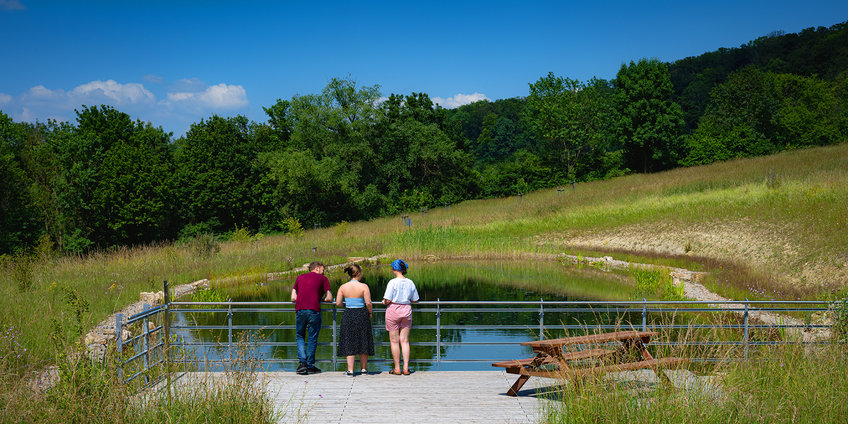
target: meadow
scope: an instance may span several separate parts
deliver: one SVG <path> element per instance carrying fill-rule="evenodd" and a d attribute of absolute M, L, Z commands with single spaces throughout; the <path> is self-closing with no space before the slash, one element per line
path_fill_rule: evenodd
<path fill-rule="evenodd" d="M 11 382 L 56 362 L 63 352 L 61 346 L 73 345 L 87 329 L 138 298 L 138 292 L 160 290 L 166 278 L 172 286 L 206 278 L 250 277 L 292 269 L 316 259 L 329 264 L 345 262 L 347 258 L 380 255 L 409 258 L 465 258 L 526 260 L 557 253 L 591 255 L 710 271 L 706 284 L 715 291 L 731 298 L 832 299 L 844 295 L 848 276 L 848 143 L 650 174 L 635 175 L 505 198 L 469 201 L 429 211 L 410 213 L 411 227 L 399 215 L 290 234 L 254 235 L 226 241 L 209 238 L 147 246 L 116 248 L 81 256 L 57 257 L 44 245 L 26 260 L 4 257 L 0 266 L 0 327 L 8 335 L 1 340 L 3 380 Z M 5 410 L 21 393 L 5 388 L 0 396 Z"/>

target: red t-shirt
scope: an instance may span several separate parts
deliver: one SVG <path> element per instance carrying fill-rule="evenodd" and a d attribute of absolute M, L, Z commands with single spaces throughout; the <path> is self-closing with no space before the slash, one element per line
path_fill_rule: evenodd
<path fill-rule="evenodd" d="M 312 272 L 309 272 L 298 276 L 293 287 L 297 295 L 295 306 L 296 310 L 308 309 L 313 310 L 320 311 L 320 302 L 324 294 L 330 290 L 329 280 L 326 276 Z"/>

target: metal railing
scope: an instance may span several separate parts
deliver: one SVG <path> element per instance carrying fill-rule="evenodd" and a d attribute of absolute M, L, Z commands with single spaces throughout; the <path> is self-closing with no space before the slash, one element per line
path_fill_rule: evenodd
<path fill-rule="evenodd" d="M 115 329 L 118 364 L 118 376 L 125 385 L 131 383 L 141 376 L 144 381 L 142 386 L 148 386 L 159 380 L 165 373 L 164 368 L 168 360 L 165 347 L 167 337 L 166 326 L 163 319 L 167 314 L 167 305 L 152 307 L 145 303 L 142 312 L 128 317 L 124 322 L 122 313 L 116 314 Z M 124 340 L 124 332 L 132 329 L 138 329 L 137 334 Z M 125 376 L 124 372 L 130 370 L 132 375 Z"/>
<path fill-rule="evenodd" d="M 427 346 L 436 348 L 434 358 L 416 358 L 413 362 L 433 363 L 439 370 L 441 363 L 460 362 L 490 362 L 514 358 L 444 359 L 442 355 L 442 348 L 475 345 L 517 345 L 521 342 L 486 341 L 480 342 L 452 342 L 442 340 L 443 330 L 529 330 L 535 327 L 534 337 L 545 338 L 548 333 L 562 330 L 585 331 L 633 328 L 646 331 L 669 330 L 728 330 L 741 332 L 738 338 L 728 337 L 723 340 L 670 340 L 653 342 L 652 346 L 739 346 L 742 350 L 742 359 L 747 358 L 749 347 L 795 343 L 784 338 L 777 340 L 756 340 L 751 337 L 751 331 L 776 330 L 785 332 L 826 328 L 821 324 L 777 323 L 751 323 L 751 314 L 764 312 L 803 313 L 827 311 L 828 301 L 726 301 L 720 302 L 620 301 L 539 301 L 438 301 L 421 302 L 413 309 L 416 323 L 428 314 L 434 314 L 434 324 L 414 325 L 415 330 L 435 330 L 434 340 L 413 342 L 411 346 Z M 173 302 L 171 311 L 195 314 L 226 313 L 226 323 L 199 325 L 187 322 L 171 327 L 176 333 L 197 330 L 226 331 L 226 343 L 213 341 L 185 341 L 179 344 L 185 349 L 207 349 L 202 362 L 213 363 L 209 358 L 209 350 L 233 352 L 234 332 L 295 330 L 295 325 L 233 325 L 233 315 L 241 313 L 295 313 L 291 302 Z M 488 314 L 519 313 L 538 313 L 538 321 L 534 323 L 485 325 L 461 324 L 442 324 L 443 314 L 462 313 Z M 331 343 L 319 343 L 319 349 L 331 348 L 331 357 L 319 361 L 337 366 L 336 345 L 340 310 L 331 304 L 326 304 L 323 310 L 333 318 L 321 328 L 331 331 Z M 615 318 L 589 324 L 584 323 L 564 324 L 560 321 L 546 324 L 545 317 L 560 313 L 602 315 Z M 663 320 L 661 316 L 676 316 L 715 313 L 739 314 L 719 324 L 707 321 Z M 253 341 L 251 346 L 290 347 L 297 345 L 293 338 L 289 341 Z M 260 358 L 265 363 L 297 363 L 297 358 Z M 383 309 L 375 304 L 374 313 L 384 313 Z M 389 342 L 376 342 L 376 346 L 388 346 Z M 716 360 L 721 358 L 692 358 L 698 360 Z M 228 360 L 219 355 L 221 363 Z M 378 330 L 383 326 L 373 325 Z"/>
<path fill-rule="evenodd" d="M 523 330 L 527 332 L 526 342 L 535 338 L 545 338 L 558 332 L 579 333 L 600 330 L 634 329 L 667 333 L 705 330 L 729 332 L 714 340 L 705 340 L 699 337 L 655 339 L 650 346 L 669 348 L 700 348 L 719 347 L 736 349 L 737 356 L 711 357 L 690 357 L 694 361 L 746 360 L 751 348 L 794 343 L 815 344 L 830 343 L 826 340 L 803 340 L 800 333 L 829 327 L 785 316 L 782 321 L 767 323 L 760 319 L 754 324 L 752 315 L 767 313 L 806 315 L 827 311 L 834 303 L 824 301 L 649 301 L 540 301 L 424 301 L 417 303 L 413 309 L 414 330 L 429 330 L 435 333 L 433 340 L 412 342 L 412 346 L 434 347 L 433 357 L 412 359 L 413 363 L 429 363 L 439 370 L 442 363 L 493 362 L 519 358 L 511 357 L 452 359 L 443 357 L 443 350 L 451 347 L 476 346 L 520 345 L 520 341 L 477 341 L 471 342 L 443 340 L 445 331 L 480 330 L 490 331 Z M 170 302 L 130 317 L 123 326 L 141 322 L 142 332 L 128 340 L 122 341 L 120 316 L 116 319 L 117 345 L 120 358 L 127 345 L 134 345 L 135 349 L 130 357 L 122 360 L 121 366 L 135 370 L 124 381 L 129 382 L 143 375 L 149 385 L 156 368 L 170 361 L 194 365 L 196 369 L 212 366 L 225 366 L 234 360 L 240 335 L 255 335 L 261 332 L 294 331 L 294 305 L 290 302 L 229 302 Z M 443 315 L 460 313 L 485 314 L 529 313 L 538 317 L 530 322 L 489 325 L 483 324 L 443 323 Z M 330 358 L 316 361 L 336 367 L 340 362 L 336 354 L 340 316 L 344 310 L 326 302 L 321 311 L 333 317 L 320 328 L 331 331 L 331 341 L 318 343 L 319 351 L 330 354 Z M 245 313 L 290 314 L 290 318 L 277 320 L 281 324 L 233 324 L 233 316 Z M 257 337 L 251 339 L 248 346 L 274 348 L 297 346 L 292 335 L 288 341 L 264 341 Z M 590 323 L 566 323 L 562 320 L 545 319 L 557 315 L 603 317 Z M 263 365 L 297 363 L 297 357 L 276 357 L 257 357 Z M 218 341 L 199 341 L 187 336 L 192 331 L 218 332 Z M 152 352 L 162 353 L 169 342 L 183 352 L 180 358 L 162 354 L 154 360 L 149 359 Z M 226 319 L 210 323 L 198 324 L 187 319 L 187 313 L 194 317 L 210 315 L 205 321 L 215 320 L 215 313 Z M 385 313 L 382 305 L 374 304 L 374 314 Z M 157 318 L 159 325 L 148 324 L 153 317 Z M 375 346 L 389 346 L 388 342 L 375 342 Z M 373 359 L 368 362 L 384 362 L 386 359 Z M 142 365 L 129 366 L 137 361 L 143 361 Z M 180 322 L 172 323 L 175 316 L 180 318 Z M 379 324 L 372 327 L 376 330 L 383 328 Z"/>

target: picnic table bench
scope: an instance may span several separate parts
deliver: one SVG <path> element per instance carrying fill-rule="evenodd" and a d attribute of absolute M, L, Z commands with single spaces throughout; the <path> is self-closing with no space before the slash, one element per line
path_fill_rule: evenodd
<path fill-rule="evenodd" d="M 507 373 L 518 374 L 518 378 L 506 394 L 516 396 L 519 390 L 531 376 L 551 378 L 564 378 L 585 377 L 609 372 L 650 368 L 655 370 L 657 374 L 665 383 L 669 383 L 667 376 L 659 370 L 663 368 L 674 368 L 687 361 L 681 358 L 653 358 L 646 347 L 652 337 L 659 333 L 647 331 L 618 331 L 591 335 L 523 342 L 521 346 L 531 346 L 537 356 L 530 358 L 493 363 L 493 367 L 503 367 Z M 586 349 L 570 352 L 564 352 L 565 346 L 586 346 L 595 345 L 604 347 Z M 618 345 L 608 346 L 614 342 L 619 342 Z"/>

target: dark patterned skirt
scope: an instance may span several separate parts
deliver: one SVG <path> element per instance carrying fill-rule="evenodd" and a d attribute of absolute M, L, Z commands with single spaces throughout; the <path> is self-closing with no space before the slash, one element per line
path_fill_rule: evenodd
<path fill-rule="evenodd" d="M 358 355 L 362 354 L 373 355 L 375 354 L 371 322 L 367 308 L 346 308 L 343 313 L 340 331 L 337 355 L 342 356 Z"/>

